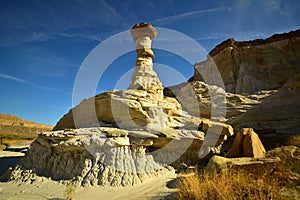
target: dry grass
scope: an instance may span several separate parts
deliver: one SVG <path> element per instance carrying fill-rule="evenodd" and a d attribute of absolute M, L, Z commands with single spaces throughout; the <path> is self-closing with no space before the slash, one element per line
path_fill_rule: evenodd
<path fill-rule="evenodd" d="M 179 186 L 180 190 L 179 194 L 179 199 L 189 199 L 206 200 L 213 199 L 215 200 L 220 199 L 224 200 L 233 199 L 253 199 L 257 200 L 270 199 L 276 199 L 280 196 L 279 191 L 280 189 L 278 180 L 268 177 L 262 177 L 258 178 L 253 175 L 246 174 L 245 172 L 240 171 L 238 172 L 229 172 L 218 174 L 206 174 L 189 176 L 185 178 L 180 181 Z"/>
<path fill-rule="evenodd" d="M 73 181 L 69 181 L 67 184 L 65 191 L 65 200 L 72 200 L 75 192 L 75 187 L 73 183 L 71 182 Z"/>
<path fill-rule="evenodd" d="M 294 135 L 290 137 L 286 138 L 286 140 L 284 142 L 284 146 L 295 146 L 299 148 L 300 148 L 300 134 L 296 135 Z"/>
<path fill-rule="evenodd" d="M 9 147 L 9 146 L 22 145 L 23 143 L 26 144 L 32 143 L 36 138 L 37 136 L 37 134 L 33 133 L 0 133 L 0 144 L 2 144 Z"/>
<path fill-rule="evenodd" d="M 15 139 L 14 139 L 3 139 L 3 140 L 2 144 L 6 146 L 6 147 L 19 146 L 28 145 L 32 143 L 33 141 L 34 143 L 34 139 L 32 140 Z"/>
<path fill-rule="evenodd" d="M 291 155 L 290 151 L 281 150 L 283 151 L 274 151 L 270 156 L 277 156 L 281 158 L 282 162 L 276 165 L 273 170 L 262 175 L 252 174 L 246 171 L 240 170 L 226 170 L 222 173 L 218 173 L 198 172 L 200 173 L 181 178 L 178 184 L 179 191 L 178 194 L 179 199 L 213 200 L 242 199 L 264 200 L 275 199 L 298 199 L 300 196 L 300 156 L 298 150 Z M 296 192 L 296 197 L 289 196 L 291 192 Z"/>

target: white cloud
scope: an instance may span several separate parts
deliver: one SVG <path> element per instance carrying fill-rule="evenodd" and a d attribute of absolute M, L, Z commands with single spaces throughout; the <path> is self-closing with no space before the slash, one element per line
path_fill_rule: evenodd
<path fill-rule="evenodd" d="M 0 77 L 3 78 L 10 80 L 11 80 L 23 83 L 28 83 L 29 85 L 30 82 L 24 79 L 9 75 L 1 73 L 0 72 Z"/>
<path fill-rule="evenodd" d="M 37 84 L 18 77 L 6 74 L 0 73 L 0 78 L 4 78 L 5 79 L 14 81 L 25 84 L 26 85 L 36 88 L 44 90 L 47 90 L 63 94 L 70 95 L 72 94 L 64 91 L 63 91 L 47 87 L 43 86 Z"/>
<path fill-rule="evenodd" d="M 216 8 L 203 10 L 198 10 L 184 13 L 167 17 L 162 18 L 151 21 L 151 23 L 159 23 L 167 21 L 172 21 L 176 20 L 193 16 L 198 15 L 214 12 L 215 12 L 223 10 L 230 10 L 230 8 L 226 7 L 220 7 Z"/>
<path fill-rule="evenodd" d="M 32 34 L 28 36 L 29 37 L 23 39 L 24 42 L 39 42 L 46 41 L 52 38 L 50 36 L 43 33 L 37 32 L 32 32 Z"/>

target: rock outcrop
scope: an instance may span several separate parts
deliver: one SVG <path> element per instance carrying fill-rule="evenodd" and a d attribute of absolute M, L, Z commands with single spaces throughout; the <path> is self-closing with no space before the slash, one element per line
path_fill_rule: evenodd
<path fill-rule="evenodd" d="M 151 46 L 151 41 L 157 34 L 155 28 L 147 23 L 135 24 L 130 33 L 136 43 L 137 60 L 129 90 L 105 92 L 84 100 L 77 106 L 73 108 L 58 121 L 53 131 L 41 133 L 31 146 L 26 155 L 17 166 L 6 174 L 8 179 L 12 181 L 33 181 L 41 175 L 62 182 L 72 180 L 74 184 L 85 186 L 103 185 L 110 186 L 130 186 L 144 182 L 154 176 L 159 176 L 174 168 L 179 169 L 183 166 L 197 165 L 201 161 L 210 159 L 206 169 L 213 171 L 242 168 L 254 173 L 262 173 L 267 170 L 272 170 L 275 164 L 281 161 L 277 158 L 264 158 L 265 150 L 256 132 L 260 134 L 269 129 L 276 133 L 299 133 L 300 115 L 299 99 L 300 85 L 300 73 L 288 81 L 290 75 L 299 71 L 299 30 L 285 35 L 274 36 L 266 40 L 240 43 L 233 40 L 226 41 L 211 52 L 208 61 L 195 65 L 195 73 L 188 83 L 184 83 L 164 90 L 158 76 L 153 70 L 152 60 L 154 56 Z M 215 61 L 225 83 L 225 90 L 218 86 L 205 84 L 197 70 L 201 72 L 202 76 L 210 72 L 211 61 Z M 211 155 L 221 153 L 225 141 L 235 133 L 233 127 L 237 130 L 243 129 L 236 135 L 233 145 L 226 155 L 230 157 L 245 156 L 249 158 L 225 158 Z M 282 74 L 283 68 L 286 73 Z M 281 89 L 275 90 L 283 85 Z"/>
<path fill-rule="evenodd" d="M 212 118 L 212 113 L 211 113 L 214 108 L 222 109 L 224 110 L 223 119 L 214 119 L 217 120 L 225 121 L 228 119 L 234 118 L 246 112 L 262 102 L 265 98 L 275 93 L 277 90 L 269 90 L 257 92 L 253 94 L 245 95 L 237 94 L 226 92 L 223 88 L 213 85 L 209 85 L 201 81 L 192 81 L 169 87 L 164 89 L 164 95 L 167 96 L 176 98 L 181 104 L 184 110 L 191 114 L 195 116 L 200 116 L 206 118 Z"/>
<path fill-rule="evenodd" d="M 193 117 L 189 118 L 185 118 L 184 125 L 180 128 L 167 128 L 159 130 L 144 130 L 130 129 L 128 130 L 110 127 L 104 127 L 67 129 L 41 133 L 32 145 L 25 156 L 17 166 L 8 176 L 10 181 L 16 181 L 29 182 L 33 181 L 40 176 L 48 177 L 54 180 L 61 181 L 73 180 L 74 184 L 85 186 L 95 185 L 126 186 L 138 184 L 146 181 L 152 177 L 157 176 L 173 169 L 172 167 L 164 167 L 172 165 L 178 169 L 183 162 L 192 165 L 196 165 L 199 161 L 199 152 L 205 137 L 210 136 L 205 140 L 211 145 L 206 147 L 219 149 L 228 136 L 233 135 L 233 131 L 232 126 L 206 120 L 202 120 Z"/>
<path fill-rule="evenodd" d="M 223 42 L 210 52 L 206 61 L 195 64 L 195 72 L 188 82 L 170 87 L 164 89 L 164 95 L 174 97 L 181 103 L 184 110 L 195 116 L 210 117 L 214 117 L 211 112 L 214 108 L 226 110 L 226 114 L 222 114 L 220 118 L 214 118 L 214 120 L 222 121 L 232 125 L 237 130 L 246 127 L 253 128 L 260 137 L 266 146 L 270 146 L 266 140 L 270 140 L 270 137 L 279 139 L 276 143 L 280 144 L 282 136 L 299 133 L 300 116 L 299 109 L 299 94 L 300 48 L 300 30 L 296 30 L 288 33 L 280 34 L 276 34 L 267 39 L 242 42 L 238 42 L 231 39 Z M 218 78 L 218 76 L 211 76 L 215 65 L 218 69 L 224 82 L 225 90 L 215 85 L 209 85 L 209 83 L 218 83 L 218 80 L 209 80 L 204 84 L 204 77 Z M 193 88 L 193 92 L 190 90 L 185 91 L 187 87 Z"/>
<path fill-rule="evenodd" d="M 299 126 L 300 122 L 300 83 L 300 73 L 298 73 L 290 80 L 276 93 L 267 98 L 260 104 L 251 110 L 237 117 L 233 120 L 228 122 L 238 129 L 245 126 L 250 127 L 254 129 L 261 134 L 266 133 L 289 134 L 296 134 L 300 132 Z"/>
<path fill-rule="evenodd" d="M 247 93 L 249 94 L 265 90 L 277 89 L 286 83 L 292 76 L 300 71 L 300 30 L 296 30 L 288 33 L 274 35 L 264 40 L 261 39 L 252 41 L 240 42 L 230 39 L 226 40 L 211 51 L 206 61 L 194 64 L 195 71 L 191 81 L 204 81 L 203 77 L 207 76 L 210 77 L 212 65 L 216 65 L 223 79 L 226 91 L 232 93 Z"/>
<path fill-rule="evenodd" d="M 212 173 L 225 172 L 229 170 L 243 170 L 247 172 L 247 173 L 251 173 L 257 175 L 263 175 L 267 172 L 271 172 L 272 170 L 276 168 L 276 164 L 278 164 L 281 162 L 280 158 L 276 157 L 268 158 L 253 158 L 249 157 L 237 158 L 227 158 L 215 155 L 213 156 L 212 156 L 208 163 L 206 167 L 206 171 Z"/>

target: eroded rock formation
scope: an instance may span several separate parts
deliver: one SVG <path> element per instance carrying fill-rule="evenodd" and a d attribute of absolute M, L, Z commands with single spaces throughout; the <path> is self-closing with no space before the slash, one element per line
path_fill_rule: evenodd
<path fill-rule="evenodd" d="M 295 30 L 288 33 L 280 34 L 276 34 L 269 38 L 243 42 L 238 42 L 233 39 L 226 40 L 211 51 L 206 61 L 195 64 L 195 72 L 188 82 L 164 89 L 165 96 L 169 96 L 176 97 L 183 106 L 186 111 L 196 116 L 211 117 L 212 108 L 216 107 L 215 102 L 225 97 L 225 103 L 222 104 L 226 112 L 225 119 L 219 119 L 231 124 L 237 131 L 244 127 L 251 127 L 261 136 L 265 133 L 277 134 L 274 137 L 288 133 L 295 134 L 299 133 L 300 116 L 299 107 L 299 92 L 300 50 L 300 30 Z M 214 64 L 216 65 L 221 75 L 224 82 L 225 88 L 223 89 L 215 85 L 209 85 L 203 82 L 205 77 L 215 77 L 210 75 Z M 189 90 L 185 91 L 186 86 L 194 89 L 194 93 Z M 186 102 L 179 100 L 183 98 L 190 101 Z M 194 102 L 190 103 L 194 99 L 199 100 Z"/>
<path fill-rule="evenodd" d="M 160 98 L 156 98 L 156 95 L 144 90 L 127 90 L 123 91 L 115 91 L 105 92 L 83 101 L 77 106 L 69 111 L 66 115 L 62 117 L 54 128 L 54 130 L 58 130 L 68 128 L 78 128 L 98 126 L 110 126 L 128 129 L 128 128 L 157 129 L 157 130 L 168 127 L 175 127 L 180 125 L 181 117 L 184 113 L 181 108 L 181 105 L 173 98 L 168 97 Z"/>
<path fill-rule="evenodd" d="M 128 136 L 128 132 L 113 128 L 87 128 L 83 129 L 47 132 L 40 134 L 36 141 L 32 144 L 30 149 L 26 155 L 21 161 L 16 169 L 12 173 L 10 177 L 10 181 L 31 181 L 35 180 L 37 176 L 42 176 L 49 177 L 54 180 L 72 180 L 77 185 L 90 186 L 97 185 L 120 186 L 128 186 L 143 182 L 154 176 L 164 173 L 167 170 L 172 170 L 172 168 L 167 168 L 154 161 L 153 156 L 146 154 L 145 149 L 146 144 L 141 142 L 133 142 Z"/>
<path fill-rule="evenodd" d="M 162 85 L 157 75 L 153 70 L 152 60 L 154 55 L 151 49 L 151 41 L 157 34 L 155 28 L 146 22 L 135 25 L 131 31 L 132 36 L 136 44 L 137 52 L 136 67 L 128 90 L 120 91 L 109 91 L 84 100 L 61 118 L 51 132 L 42 133 L 32 145 L 27 154 L 9 176 L 9 180 L 22 181 L 31 181 L 37 176 L 45 176 L 55 180 L 71 180 L 79 185 L 94 185 L 127 186 L 143 182 L 150 178 L 164 173 L 174 168 L 167 166 L 180 167 L 184 162 L 194 166 L 200 161 L 199 154 L 200 150 L 207 153 L 211 151 L 220 153 L 221 147 L 225 140 L 234 134 L 232 126 L 193 116 L 182 110 L 181 105 L 175 98 L 164 96 Z"/>

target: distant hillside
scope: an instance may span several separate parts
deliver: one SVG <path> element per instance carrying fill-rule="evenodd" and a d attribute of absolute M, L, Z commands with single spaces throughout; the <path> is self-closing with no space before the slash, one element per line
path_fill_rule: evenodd
<path fill-rule="evenodd" d="M 0 114 L 0 134 L 3 133 L 34 133 L 38 134 L 38 133 L 43 131 L 52 130 L 53 127 L 48 125 L 35 123 L 35 122 L 30 121 L 17 117 L 13 115 L 7 114 Z"/>
<path fill-rule="evenodd" d="M 53 127 L 48 125 L 42 124 L 40 124 L 20 118 L 13 115 L 7 114 L 0 114 L 0 144 L 8 144 L 8 145 L 17 141 L 24 140 L 31 140 L 35 139 L 38 134 L 38 133 L 46 131 L 52 130 Z"/>

